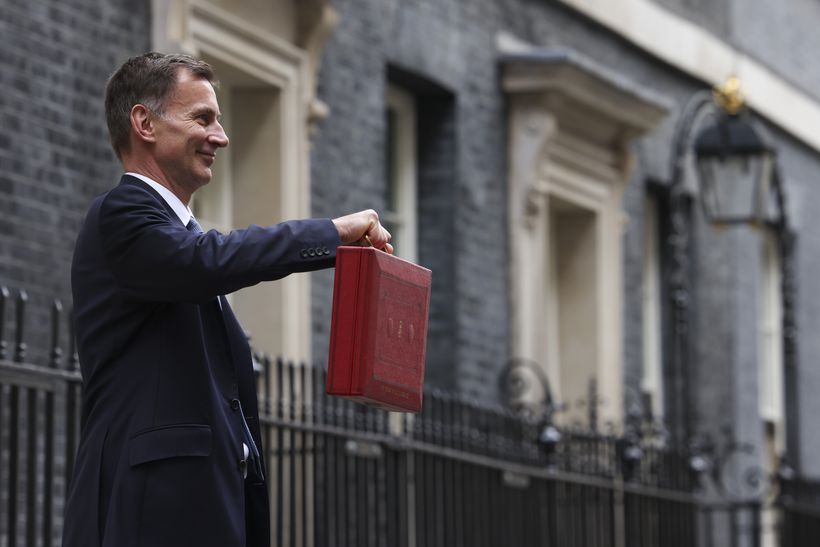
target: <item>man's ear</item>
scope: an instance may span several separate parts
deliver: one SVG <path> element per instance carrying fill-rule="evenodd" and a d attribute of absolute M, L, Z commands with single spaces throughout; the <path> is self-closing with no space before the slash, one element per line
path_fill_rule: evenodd
<path fill-rule="evenodd" d="M 131 125 L 137 138 L 145 142 L 156 142 L 154 118 L 150 110 L 142 104 L 137 104 L 132 107 L 130 114 Z"/>

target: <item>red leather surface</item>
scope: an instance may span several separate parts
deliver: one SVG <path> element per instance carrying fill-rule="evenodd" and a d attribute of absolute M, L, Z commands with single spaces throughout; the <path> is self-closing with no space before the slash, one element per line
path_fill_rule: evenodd
<path fill-rule="evenodd" d="M 337 251 L 327 384 L 327 393 L 393 411 L 420 412 L 422 403 L 425 352 L 431 281 L 431 270 L 369 247 L 339 247 Z"/>

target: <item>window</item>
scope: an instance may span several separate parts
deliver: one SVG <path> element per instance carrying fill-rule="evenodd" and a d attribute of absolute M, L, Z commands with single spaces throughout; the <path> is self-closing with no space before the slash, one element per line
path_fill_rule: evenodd
<path fill-rule="evenodd" d="M 509 96 L 509 194 L 511 310 L 511 357 L 538 362 L 547 373 L 555 399 L 570 404 L 562 419 L 585 421 L 591 382 L 600 388 L 598 414 L 601 420 L 621 424 L 624 416 L 623 325 L 623 194 L 630 178 L 630 142 L 653 128 L 665 116 L 666 108 L 646 98 L 637 88 L 615 81 L 591 59 L 582 59 L 580 54 L 544 55 L 550 50 L 533 50 L 533 56 L 518 55 L 504 63 L 502 84 Z"/>
<path fill-rule="evenodd" d="M 382 214 L 382 221 L 393 237 L 392 241 L 397 255 L 413 262 L 417 262 L 417 233 L 416 114 L 415 100 L 413 96 L 400 88 L 390 85 L 387 90 L 385 114 L 386 133 L 385 146 L 385 187 L 386 193 L 385 208 Z"/>
<path fill-rule="evenodd" d="M 196 193 L 191 207 L 205 230 L 214 228 L 224 233 L 253 224 L 268 225 L 283 220 L 280 193 L 281 179 L 280 140 L 280 94 L 275 87 L 266 85 L 205 56 L 214 67 L 221 80 L 218 96 L 223 122 L 231 142 L 228 148 L 218 152 L 213 181 Z M 282 282 L 261 284 L 238 291 L 228 297 L 243 327 L 249 331 L 254 348 L 273 355 L 282 354 L 289 358 L 299 353 L 298 347 L 287 348 L 285 326 L 287 322 L 284 311 Z"/>
<path fill-rule="evenodd" d="M 209 2 L 176 2 L 154 2 L 154 47 L 159 51 L 187 51 L 211 63 L 220 81 L 218 98 L 231 145 L 216 156 L 213 182 L 196 193 L 191 206 L 204 228 L 214 228 L 225 231 L 253 224 L 268 225 L 284 219 L 310 217 L 310 186 L 308 162 L 308 125 L 317 106 L 312 85 L 321 49 L 301 50 L 290 41 L 296 28 L 296 12 L 283 4 L 258 2 L 257 17 L 251 22 L 243 11 L 229 12 Z M 254 349 L 306 362 L 311 358 L 310 276 L 291 276 L 276 283 L 264 283 L 237 292 L 229 298 L 241 324 L 251 332 Z M 322 21 L 333 19 L 307 17 L 316 10 L 306 5 L 304 14 L 316 28 L 303 31 L 322 33 Z M 257 26 L 261 20 L 278 21 L 272 32 Z"/>
<path fill-rule="evenodd" d="M 434 274 L 430 302 L 427 342 L 425 383 L 447 389 L 458 389 L 465 384 L 465 377 L 453 364 L 457 361 L 456 346 L 451 342 L 458 331 L 455 300 L 456 284 L 455 254 L 442 249 L 442 242 L 454 240 L 456 211 L 459 205 L 456 201 L 457 162 L 456 143 L 456 98 L 451 91 L 420 75 L 388 64 L 385 71 L 383 154 L 383 203 L 380 212 L 382 220 L 391 232 L 397 255 L 414 261 L 432 270 Z"/>
<path fill-rule="evenodd" d="M 781 259 L 777 235 L 769 231 L 763 231 L 760 266 L 759 319 L 759 356 L 758 360 L 759 382 L 759 412 L 762 420 L 764 444 L 763 466 L 770 475 L 777 471 L 780 457 L 785 452 L 784 369 L 782 334 L 782 322 Z M 761 544 L 765 547 L 772 547 L 779 545 L 776 512 L 766 508 L 762 513 Z"/>
<path fill-rule="evenodd" d="M 662 314 L 659 233 L 660 228 L 657 198 L 650 194 L 644 201 L 642 285 L 641 289 L 642 301 L 642 312 L 643 368 L 641 389 L 645 413 L 650 413 L 655 420 L 662 420 L 664 407 L 663 392 L 662 346 L 661 318 Z"/>
<path fill-rule="evenodd" d="M 550 225 L 548 249 L 549 265 L 546 277 L 547 287 L 545 304 L 549 309 L 547 327 L 547 365 L 554 392 L 561 401 L 568 404 L 567 417 L 573 421 L 586 421 L 591 382 L 599 383 L 599 373 L 601 341 L 598 319 L 602 305 L 599 279 L 601 263 L 600 215 L 594 210 L 556 196 L 549 196 Z"/>
<path fill-rule="evenodd" d="M 759 411 L 764 424 L 765 435 L 769 454 L 767 463 L 773 470 L 778 455 L 783 453 L 785 446 L 785 435 L 784 426 L 785 418 L 783 393 L 784 389 L 783 370 L 781 266 L 781 261 L 777 236 L 767 231 L 764 235 L 761 260 L 759 327 Z"/>

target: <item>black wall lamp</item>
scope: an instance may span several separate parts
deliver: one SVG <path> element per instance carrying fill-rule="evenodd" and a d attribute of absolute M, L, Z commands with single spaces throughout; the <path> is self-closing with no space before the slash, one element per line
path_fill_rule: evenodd
<path fill-rule="evenodd" d="M 714 225 L 746 224 L 755 226 L 772 225 L 777 226 L 783 219 L 781 187 L 776 161 L 776 151 L 762 136 L 745 107 L 737 78 L 731 78 L 724 86 L 715 90 L 712 95 L 715 104 L 719 107 L 713 123 L 701 130 L 695 138 L 693 148 L 700 184 L 700 199 L 706 219 Z"/>
<path fill-rule="evenodd" d="M 673 139 L 671 178 L 669 187 L 670 207 L 670 232 L 668 240 L 670 251 L 669 281 L 671 322 L 668 375 L 674 395 L 668 399 L 669 426 L 674 440 L 685 444 L 694 434 L 691 421 L 692 399 L 686 378 L 690 368 L 690 306 L 692 297 L 691 274 L 692 200 L 698 200 L 707 223 L 717 227 L 744 225 L 773 230 L 779 244 L 782 270 L 784 377 L 787 390 L 796 386 L 796 358 L 794 238 L 789 228 L 783 186 L 777 159 L 777 152 L 747 109 L 737 78 L 732 77 L 721 87 L 696 93 L 682 111 Z M 789 430 L 797 431 L 797 405 L 795 397 L 787 398 L 786 415 Z M 786 431 L 791 459 L 796 457 L 795 435 Z M 687 175 L 692 172 L 690 158 L 694 160 L 695 190 L 687 182 Z"/>

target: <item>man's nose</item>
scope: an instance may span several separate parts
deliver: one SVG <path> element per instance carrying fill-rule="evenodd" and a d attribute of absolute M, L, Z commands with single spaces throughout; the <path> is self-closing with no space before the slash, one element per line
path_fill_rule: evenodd
<path fill-rule="evenodd" d="M 227 147 L 229 143 L 229 139 L 222 126 L 218 121 L 215 129 L 209 136 L 209 141 L 213 144 L 219 147 Z"/>

